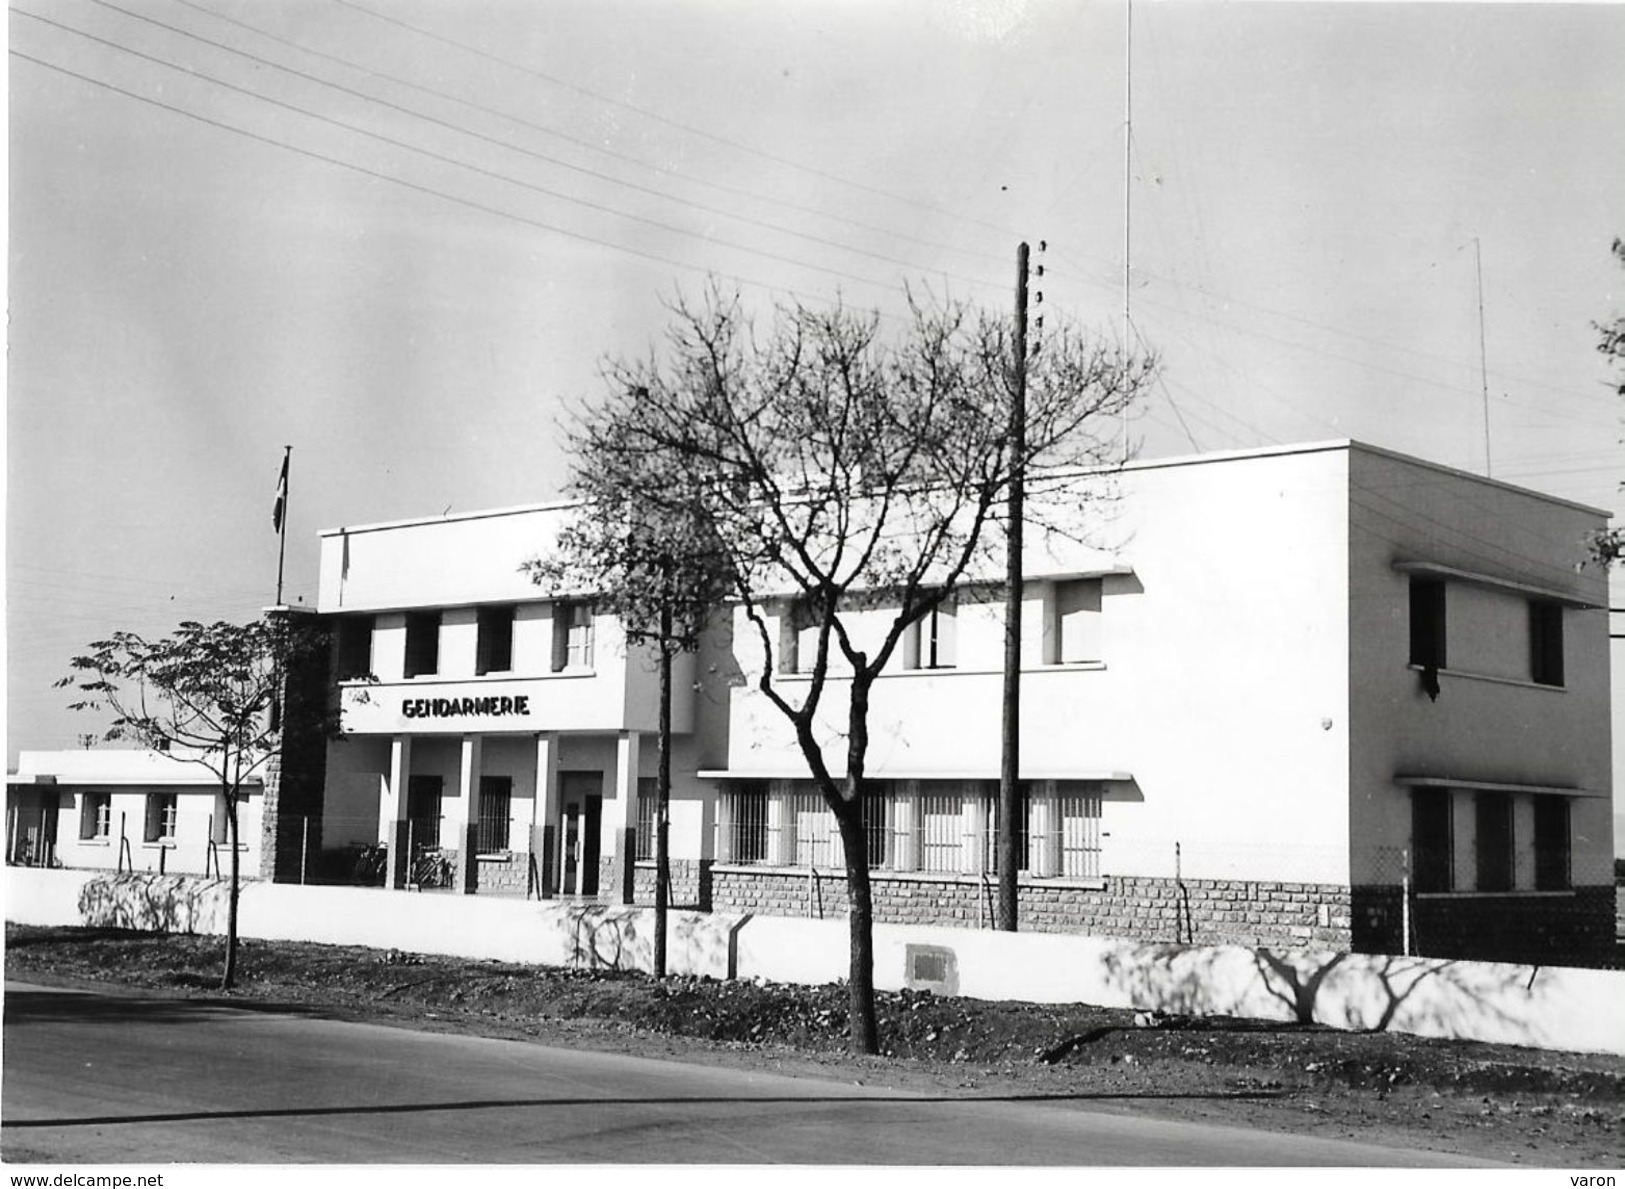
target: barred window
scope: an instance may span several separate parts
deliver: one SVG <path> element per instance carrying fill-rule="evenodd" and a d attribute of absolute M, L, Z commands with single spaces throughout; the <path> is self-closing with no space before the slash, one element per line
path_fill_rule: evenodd
<path fill-rule="evenodd" d="M 639 777 L 637 783 L 637 819 L 635 833 L 634 860 L 649 861 L 655 859 L 656 841 L 657 779 L 652 777 Z"/>
<path fill-rule="evenodd" d="M 408 812 L 414 848 L 439 848 L 442 805 L 442 778 L 437 775 L 412 775 L 408 781 Z"/>
<path fill-rule="evenodd" d="M 757 782 L 724 791 L 723 798 L 727 831 L 722 841 L 725 849 L 719 857 L 736 864 L 757 865 L 767 862 L 767 814 L 768 798 L 765 786 Z"/>
<path fill-rule="evenodd" d="M 481 776 L 480 781 L 480 799 L 476 838 L 476 853 L 493 853 L 509 850 L 512 788 L 512 778 L 508 776 Z"/>
<path fill-rule="evenodd" d="M 1453 881 L 1452 805 L 1450 791 L 1440 788 L 1417 788 L 1412 791 L 1412 864 L 1415 890 L 1420 893 L 1451 891 Z"/>
<path fill-rule="evenodd" d="M 1476 891 L 1511 891 L 1514 881 L 1512 798 L 1505 793 L 1480 792 L 1475 795 L 1475 811 L 1477 872 Z"/>
<path fill-rule="evenodd" d="M 923 872 L 958 873 L 964 868 L 965 822 L 963 808 L 963 791 L 922 793 L 918 800 L 919 868 Z"/>
<path fill-rule="evenodd" d="M 796 791 L 787 798 L 786 823 L 791 832 L 790 848 L 795 866 L 812 867 L 827 867 L 839 859 L 838 831 L 833 815 L 825 804 L 821 795 L 815 791 Z"/>

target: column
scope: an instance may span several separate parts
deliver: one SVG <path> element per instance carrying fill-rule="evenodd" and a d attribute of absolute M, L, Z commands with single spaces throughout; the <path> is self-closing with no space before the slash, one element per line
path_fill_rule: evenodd
<path fill-rule="evenodd" d="M 968 782 L 963 782 L 962 813 L 962 847 L 961 870 L 968 873 L 982 873 L 987 869 L 986 856 L 986 836 L 989 807 L 987 799 L 982 793 L 981 782 Z"/>
<path fill-rule="evenodd" d="M 641 756 L 641 735 L 637 732 L 622 732 L 618 737 L 614 800 L 605 810 L 602 822 L 601 854 L 607 861 L 600 860 L 604 873 L 600 880 L 601 893 L 615 902 L 631 905 L 634 901 L 635 851 L 635 834 L 638 817 L 637 795 Z"/>
<path fill-rule="evenodd" d="M 1034 784 L 1030 792 L 1029 851 L 1029 867 L 1034 876 L 1054 876 L 1060 872 L 1061 831 L 1057 815 L 1056 781 L 1041 781 Z"/>
<path fill-rule="evenodd" d="M 408 847 L 406 822 L 408 809 L 407 784 L 410 776 L 411 736 L 394 736 L 391 741 L 389 771 L 381 789 L 380 804 L 379 841 L 386 849 L 385 887 L 398 889 L 405 888 L 410 861 L 406 852 Z"/>
<path fill-rule="evenodd" d="M 767 846 L 766 861 L 768 865 L 778 867 L 793 866 L 795 859 L 795 851 L 791 802 L 793 783 L 787 780 L 775 780 L 771 782 L 767 806 L 766 838 Z"/>
<path fill-rule="evenodd" d="M 1456 789 L 1451 792 L 1452 808 L 1451 820 L 1453 848 L 1453 890 L 1471 891 L 1477 888 L 1477 832 L 1476 797 L 1472 790 Z"/>
<path fill-rule="evenodd" d="M 560 863 L 558 831 L 560 814 L 559 759 L 559 739 L 553 733 L 539 733 L 535 740 L 535 795 L 533 803 L 534 819 L 531 836 L 531 854 L 538 898 L 555 898 L 559 891 Z"/>
<path fill-rule="evenodd" d="M 916 871 L 919 865 L 918 838 L 918 826 L 919 782 L 914 780 L 900 781 L 894 794 L 893 817 L 893 865 L 897 871 Z"/>
<path fill-rule="evenodd" d="M 482 736 L 470 734 L 462 737 L 459 770 L 459 796 L 456 810 L 449 815 L 444 827 L 457 844 L 458 850 L 453 881 L 453 890 L 466 894 L 476 891 L 478 879 L 477 844 L 479 824 L 479 797 L 482 750 Z"/>

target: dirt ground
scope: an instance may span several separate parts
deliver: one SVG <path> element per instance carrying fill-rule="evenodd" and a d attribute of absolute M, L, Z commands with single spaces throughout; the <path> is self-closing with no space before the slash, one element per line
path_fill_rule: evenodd
<path fill-rule="evenodd" d="M 250 941 L 241 946 L 239 987 L 229 998 L 321 1008 L 336 1018 L 502 1037 L 969 1096 L 1061 1096 L 1094 1100 L 1100 1109 L 1336 1137 L 1579 1171 L 1625 1164 L 1625 1059 L 1232 1019 L 1156 1018 L 1082 1005 L 999 1003 L 908 992 L 878 996 L 883 1056 L 863 1059 L 846 1054 L 845 986 L 810 987 L 564 970 L 313 944 Z M 15 979 L 60 985 L 115 985 L 181 996 L 215 998 L 223 944 L 220 938 L 7 925 L 6 975 Z"/>

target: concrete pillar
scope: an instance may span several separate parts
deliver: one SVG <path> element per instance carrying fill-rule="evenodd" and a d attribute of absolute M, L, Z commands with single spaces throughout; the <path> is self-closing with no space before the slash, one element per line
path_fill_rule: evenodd
<path fill-rule="evenodd" d="M 535 740 L 535 781 L 534 818 L 531 836 L 531 848 L 539 898 L 554 898 L 559 893 L 560 859 L 558 834 L 560 811 L 559 755 L 558 737 L 551 733 L 539 733 Z"/>
<path fill-rule="evenodd" d="M 791 821 L 791 782 L 776 780 L 771 783 L 767 805 L 766 842 L 766 864 L 772 866 L 792 866 L 795 860 L 793 825 Z"/>
<path fill-rule="evenodd" d="M 1477 827 L 1475 794 L 1472 790 L 1456 789 L 1451 794 L 1451 828 L 1453 847 L 1454 890 L 1474 891 L 1477 886 Z"/>
<path fill-rule="evenodd" d="M 1535 835 L 1535 813 L 1534 796 L 1522 794 L 1512 797 L 1512 828 L 1514 867 L 1514 888 L 1520 890 L 1534 890 L 1536 883 L 1534 839 Z"/>
<path fill-rule="evenodd" d="M 916 780 L 900 782 L 894 795 L 893 814 L 893 867 L 899 871 L 916 871 L 919 864 L 918 831 L 919 784 Z"/>
<path fill-rule="evenodd" d="M 987 820 L 989 809 L 986 798 L 981 793 L 979 785 L 974 782 L 965 782 L 962 803 L 962 847 L 961 870 L 970 873 L 979 873 L 985 870 Z"/>
<path fill-rule="evenodd" d="M 641 763 L 641 733 L 621 732 L 618 738 L 614 799 L 605 806 L 601 829 L 600 855 L 608 860 L 606 878 L 601 881 L 601 893 L 613 902 L 630 905 L 634 902 L 635 838 L 638 810 L 638 781 Z"/>
<path fill-rule="evenodd" d="M 733 862 L 733 817 L 735 792 L 725 785 L 720 788 L 716 797 L 713 855 L 714 862 L 725 864 Z"/>
<path fill-rule="evenodd" d="M 410 774 L 412 737 L 408 736 L 394 736 L 391 741 L 389 771 L 381 789 L 380 805 L 379 840 L 386 847 L 385 887 L 398 889 L 405 888 L 411 858 L 406 854 L 408 802 L 406 788 Z"/>
<path fill-rule="evenodd" d="M 1030 794 L 1029 847 L 1029 866 L 1031 874 L 1038 876 L 1053 876 L 1060 873 L 1061 853 L 1061 823 L 1059 819 L 1055 781 L 1035 782 Z"/>
<path fill-rule="evenodd" d="M 444 827 L 456 841 L 458 852 L 453 882 L 453 889 L 464 894 L 475 892 L 478 880 L 477 841 L 479 817 L 479 798 L 482 752 L 482 736 L 470 734 L 462 737 L 459 770 L 459 795 L 456 809 L 449 815 Z"/>

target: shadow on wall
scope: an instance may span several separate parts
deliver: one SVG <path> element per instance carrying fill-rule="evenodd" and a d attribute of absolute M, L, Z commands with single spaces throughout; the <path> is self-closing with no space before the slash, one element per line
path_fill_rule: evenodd
<path fill-rule="evenodd" d="M 573 968 L 594 970 L 651 971 L 653 966 L 654 921 L 649 910 L 628 906 L 579 905 L 566 908 L 552 917 L 549 927 L 563 935 L 566 963 Z M 719 979 L 736 977 L 737 965 L 737 934 L 745 920 L 705 914 L 671 913 L 668 919 L 668 969 L 670 973 L 705 975 Z"/>
<path fill-rule="evenodd" d="M 1540 1014 L 1510 1011 L 1504 1004 L 1538 1003 L 1545 996 L 1536 986 L 1539 968 L 1457 962 L 1453 960 L 1337 953 L 1278 953 L 1266 948 L 1143 945 L 1116 947 L 1103 958 L 1108 984 L 1124 993 L 1135 1006 L 1183 1015 L 1223 1015 L 1287 1020 L 1359 1031 L 1397 1030 L 1428 1035 L 1482 1035 L 1486 1027 L 1499 1039 L 1537 1045 L 1542 1039 L 1530 1024 Z"/>
<path fill-rule="evenodd" d="M 142 873 L 124 873 L 93 877 L 81 888 L 77 903 L 83 925 L 157 932 L 219 934 L 226 932 L 229 885 L 227 881 Z"/>

